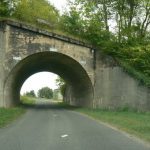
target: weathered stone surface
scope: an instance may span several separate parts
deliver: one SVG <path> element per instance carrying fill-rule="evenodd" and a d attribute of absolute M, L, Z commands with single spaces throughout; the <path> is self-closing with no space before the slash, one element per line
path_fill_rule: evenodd
<path fill-rule="evenodd" d="M 94 104 L 93 102 L 94 107 L 101 108 L 107 108 L 112 109 L 123 108 L 127 107 L 133 109 L 142 111 L 149 110 L 150 110 L 150 90 L 147 88 L 139 84 L 138 81 L 129 76 L 128 74 L 124 72 L 122 68 L 118 66 L 116 62 L 112 59 L 108 57 L 106 57 L 99 53 L 97 53 L 96 71 L 95 76 L 95 99 Z"/>

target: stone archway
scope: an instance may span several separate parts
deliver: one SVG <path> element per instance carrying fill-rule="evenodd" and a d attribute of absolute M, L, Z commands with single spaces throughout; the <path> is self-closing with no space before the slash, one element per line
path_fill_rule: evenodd
<path fill-rule="evenodd" d="M 73 105 L 84 106 L 90 106 L 92 105 L 93 95 L 93 88 L 91 80 L 88 75 L 84 68 L 77 61 L 70 57 L 66 55 L 56 52 L 41 52 L 34 54 L 30 55 L 19 62 L 16 65 L 9 74 L 5 81 L 4 88 L 4 106 L 7 107 L 13 106 L 19 103 L 20 95 L 20 90 L 22 86 L 26 79 L 37 72 L 46 71 L 52 72 L 58 75 L 63 78 L 66 82 L 68 86 L 65 97 L 67 102 Z"/>

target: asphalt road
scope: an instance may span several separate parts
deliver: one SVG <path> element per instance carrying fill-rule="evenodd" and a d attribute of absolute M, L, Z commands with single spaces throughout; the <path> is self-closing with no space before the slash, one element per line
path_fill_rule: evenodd
<path fill-rule="evenodd" d="M 27 108 L 29 109 L 25 115 L 21 118 L 4 128 L 0 128 L 0 150 L 150 150 L 150 148 L 143 144 L 133 139 L 128 137 L 122 133 L 108 127 L 102 124 L 87 117 L 71 111 L 58 108 L 54 106 L 49 106 L 44 104 L 41 106 L 38 105 L 34 108 Z"/>

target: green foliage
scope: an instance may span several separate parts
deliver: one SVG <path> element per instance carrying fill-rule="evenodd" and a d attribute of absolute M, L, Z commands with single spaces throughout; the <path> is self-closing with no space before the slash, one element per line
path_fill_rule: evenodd
<path fill-rule="evenodd" d="M 20 21 L 37 25 L 37 24 L 42 27 L 49 28 L 56 28 L 59 18 L 59 14 L 55 7 L 48 2 L 48 0 L 18 0 L 1 0 L 0 5 L 0 17 L 7 17 L 16 19 Z"/>
<path fill-rule="evenodd" d="M 150 87 L 150 55 L 150 46 L 148 45 L 143 46 L 139 45 L 139 46 L 130 47 L 126 47 L 120 48 L 120 54 L 119 54 L 117 59 L 120 63 L 120 64 L 125 70 L 136 78 L 143 84 L 149 87 Z"/>
<path fill-rule="evenodd" d="M 1 0 L 0 3 L 0 17 L 9 17 L 9 19 L 12 15 L 14 11 L 17 4 L 18 4 L 18 0 Z"/>
<path fill-rule="evenodd" d="M 70 3 L 70 11 L 62 16 L 61 24 L 65 24 L 61 26 L 62 30 L 73 34 L 85 39 L 95 47 L 105 54 L 113 56 L 117 60 L 119 61 L 121 66 L 129 73 L 136 78 L 142 83 L 150 87 L 150 43 L 149 45 L 150 39 L 150 29 L 149 31 L 150 23 L 150 1 L 146 0 L 130 0 L 132 1 L 126 0 L 95 0 L 88 1 L 84 0 L 75 0 L 75 2 Z"/>
<path fill-rule="evenodd" d="M 66 15 L 64 14 L 61 18 L 61 23 L 60 21 L 61 25 L 60 24 L 61 28 L 62 30 L 63 28 L 63 30 L 73 34 L 74 35 L 80 35 L 82 31 L 82 20 L 81 20 L 79 15 L 75 10 L 71 10 L 73 11 L 70 13 L 70 17 L 67 13 Z"/>
<path fill-rule="evenodd" d="M 12 16 L 15 18 L 17 18 L 19 20 L 31 23 L 39 23 L 47 25 L 51 27 L 52 27 L 57 23 L 58 19 L 58 11 L 46 0 L 28 0 L 22 0 L 18 2 Z"/>
<path fill-rule="evenodd" d="M 64 22 L 64 26 L 62 25 L 61 27 L 68 32 L 70 32 L 86 38 L 96 45 L 100 46 L 107 45 L 106 43 L 102 44 L 104 40 L 109 42 L 113 40 L 117 41 L 117 42 L 122 44 L 125 43 L 130 45 L 131 44 L 135 42 L 143 42 L 147 40 L 148 27 L 150 24 L 149 19 L 150 21 L 150 2 L 146 0 L 130 0 L 132 1 L 124 0 L 103 0 L 105 1 L 99 0 L 95 1 L 95 0 L 90 1 L 82 0 L 75 0 L 75 2 L 70 4 L 70 9 L 69 13 L 64 14 L 62 21 Z M 112 25 L 113 27 L 114 28 L 112 31 Z M 138 18 L 140 16 L 142 19 Z M 111 25 L 109 22 L 113 23 Z M 142 13 L 143 17 L 141 17 Z M 110 32 L 113 31 L 113 33 Z"/>
<path fill-rule="evenodd" d="M 24 96 L 32 97 L 36 97 L 34 90 L 32 90 L 30 91 L 25 93 Z"/>
<path fill-rule="evenodd" d="M 53 98 L 53 90 L 48 87 L 44 87 L 40 89 L 39 89 L 38 93 L 38 97 L 43 98 L 49 99 Z"/>
<path fill-rule="evenodd" d="M 122 60 L 118 60 L 118 61 L 124 70 L 125 71 L 131 75 L 136 79 L 138 80 L 141 85 L 147 85 L 145 86 L 150 87 L 150 77 L 146 75 L 142 72 L 137 70 L 133 67 L 130 65 L 129 64 L 129 63 Z"/>
<path fill-rule="evenodd" d="M 0 108 L 0 127 L 4 127 L 5 126 L 11 122 L 16 119 L 21 115 L 26 112 L 25 111 L 23 108 L 19 107 L 15 108 L 7 108 L 9 109 L 4 108 Z"/>
<path fill-rule="evenodd" d="M 59 88 L 62 95 L 63 97 L 65 95 L 66 85 L 65 81 L 61 78 L 59 76 L 56 80 L 56 85 L 58 86 L 58 90 Z"/>
<path fill-rule="evenodd" d="M 10 15 L 9 2 L 5 0 L 1 0 L 0 3 L 0 16 L 2 17 L 6 17 Z"/>
<path fill-rule="evenodd" d="M 110 38 L 110 34 L 109 32 L 104 30 L 104 24 L 103 22 L 99 22 L 100 16 L 99 18 L 99 14 L 88 12 L 89 9 L 91 11 L 90 5 L 87 6 L 85 6 L 89 8 L 83 8 L 83 7 L 79 9 L 78 8 L 75 3 L 75 5 L 71 5 L 70 10 L 70 12 L 65 14 L 61 17 L 61 22 L 60 20 L 61 26 L 61 30 L 62 30 L 71 34 L 73 34 L 79 37 L 83 38 L 87 40 L 92 44 L 101 45 L 104 41 L 109 39 Z"/>

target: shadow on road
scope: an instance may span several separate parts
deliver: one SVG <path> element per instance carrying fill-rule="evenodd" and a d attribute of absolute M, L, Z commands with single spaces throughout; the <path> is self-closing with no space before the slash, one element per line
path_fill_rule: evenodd
<path fill-rule="evenodd" d="M 21 104 L 22 107 L 28 109 L 40 109 L 38 110 L 42 109 L 41 110 L 45 109 L 43 110 L 48 109 L 62 109 L 73 110 L 78 108 L 80 108 L 76 106 L 72 106 L 62 102 L 58 102 L 57 104 L 57 102 L 53 103 L 54 102 L 47 102 L 49 103 L 45 103 L 31 104 Z"/>

